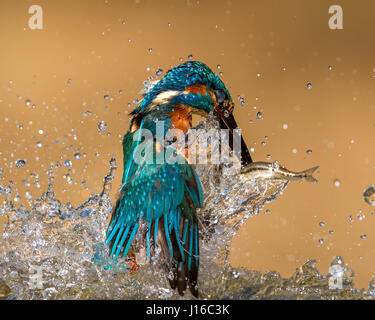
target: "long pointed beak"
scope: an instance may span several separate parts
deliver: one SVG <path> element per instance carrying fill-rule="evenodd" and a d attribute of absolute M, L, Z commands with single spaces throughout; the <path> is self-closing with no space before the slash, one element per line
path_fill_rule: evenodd
<path fill-rule="evenodd" d="M 231 149 L 232 151 L 233 149 L 233 130 L 237 128 L 238 126 L 236 122 L 232 113 L 228 113 L 225 117 L 220 111 L 219 115 L 220 121 L 220 125 L 222 129 L 229 129 L 229 145 Z M 242 167 L 246 166 L 248 164 L 253 162 L 248 149 L 244 140 L 241 133 L 241 153 L 236 155 L 240 159 Z"/>

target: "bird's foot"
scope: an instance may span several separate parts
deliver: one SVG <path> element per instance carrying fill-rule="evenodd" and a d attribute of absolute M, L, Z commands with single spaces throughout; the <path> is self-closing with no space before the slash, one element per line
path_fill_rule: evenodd
<path fill-rule="evenodd" d="M 128 270 L 129 275 L 130 274 L 137 272 L 139 268 L 139 266 L 136 262 L 135 258 L 134 258 L 129 262 L 127 262 L 127 266 L 131 269 Z"/>

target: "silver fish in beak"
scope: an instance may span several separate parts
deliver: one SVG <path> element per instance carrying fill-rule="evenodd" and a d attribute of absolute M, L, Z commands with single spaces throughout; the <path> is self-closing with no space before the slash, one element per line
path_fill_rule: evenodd
<path fill-rule="evenodd" d="M 299 172 L 295 172 L 291 171 L 280 165 L 276 162 L 271 163 L 265 162 L 254 162 L 247 165 L 241 169 L 240 173 L 245 179 L 252 178 L 254 179 L 258 178 L 280 180 L 285 180 L 287 181 L 298 180 L 316 183 L 319 181 L 313 177 L 313 173 L 320 167 L 318 166 Z"/>

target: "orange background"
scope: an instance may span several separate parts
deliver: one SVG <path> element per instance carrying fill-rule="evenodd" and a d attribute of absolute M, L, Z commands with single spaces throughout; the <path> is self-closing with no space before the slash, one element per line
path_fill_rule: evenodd
<path fill-rule="evenodd" d="M 100 192 L 104 175 L 108 172 L 110 157 L 116 157 L 118 165 L 122 167 L 122 136 L 128 128 L 128 114 L 143 82 L 159 68 L 166 71 L 192 54 L 194 60 L 202 60 L 216 72 L 223 72 L 222 78 L 236 102 L 235 115 L 249 147 L 254 147 L 253 159 L 264 161 L 269 153 L 272 161 L 277 160 L 288 168 L 297 171 L 320 164 L 319 185 L 292 183 L 277 201 L 267 205 L 257 217 L 248 220 L 232 242 L 231 261 L 233 265 L 264 271 L 272 269 L 287 277 L 308 258 L 315 258 L 322 273 L 327 274 L 331 258 L 338 253 L 355 271 L 356 287 L 366 287 L 374 269 L 375 209 L 362 200 L 363 189 L 375 183 L 375 62 L 374 19 L 375 5 L 373 1 L 336 1 L 344 10 L 344 30 L 330 30 L 328 26 L 330 1 L 273 0 L 243 1 L 145 1 L 20 1 L 2 0 L 0 4 L 0 166 L 4 171 L 0 183 L 6 186 L 11 178 L 22 198 L 16 205 L 30 205 L 24 193 L 28 190 L 36 198 L 46 189 L 48 179 L 46 173 L 50 163 L 73 161 L 70 169 L 64 166 L 56 170 L 55 190 L 59 199 L 77 206 L 91 194 Z M 34 4 L 43 6 L 44 30 L 30 30 L 28 26 L 28 7 Z M 98 121 L 107 121 L 107 131 L 98 132 Z M 28 161 L 23 168 L 16 168 L 14 162 L 21 158 Z M 118 189 L 122 173 L 120 168 L 113 187 Z M 39 173 L 40 188 L 35 187 L 33 173 Z M 237 98 L 240 94 L 247 103 L 242 107 Z M 64 177 L 68 172 L 72 177 L 72 185 Z M 257 111 L 262 111 L 263 119 L 256 120 Z M 361 212 L 366 217 L 361 222 L 356 216 Z M 81 160 L 74 159 L 75 152 L 80 152 Z M 334 179 L 339 179 L 341 186 L 334 186 Z M 36 108 L 25 104 L 27 98 Z M 363 234 L 367 235 L 365 241 L 359 237 Z M 270 215 L 265 214 L 266 209 L 272 210 Z"/>

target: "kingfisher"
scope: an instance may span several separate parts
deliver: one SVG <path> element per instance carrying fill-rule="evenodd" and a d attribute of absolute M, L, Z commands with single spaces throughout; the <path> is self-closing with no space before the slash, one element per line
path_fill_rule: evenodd
<path fill-rule="evenodd" d="M 140 103 L 131 113 L 130 127 L 123 137 L 123 173 L 121 189 L 110 220 L 106 235 L 106 242 L 110 254 L 115 260 L 120 256 L 130 259 L 133 272 L 137 269 L 136 256 L 142 251 L 147 260 L 156 262 L 165 270 L 170 286 L 182 296 L 189 289 L 193 296 L 198 297 L 199 244 L 200 240 L 198 209 L 203 207 L 203 188 L 193 164 L 189 164 L 187 151 L 180 153 L 174 163 L 166 161 L 165 151 L 167 143 L 157 138 L 158 124 L 163 121 L 162 134 L 167 135 L 168 130 L 177 130 L 185 135 L 192 126 L 192 115 L 197 114 L 207 118 L 211 111 L 215 114 L 221 129 L 227 129 L 229 133 L 229 146 L 233 149 L 233 130 L 238 127 L 233 115 L 234 103 L 228 90 L 220 78 L 204 63 L 197 61 L 188 61 L 170 69 L 161 80 L 152 86 L 144 96 Z M 137 161 L 135 154 L 145 139 L 142 132 L 147 132 L 152 134 L 151 147 L 143 149 L 143 157 L 146 150 L 150 154 L 147 161 Z M 252 162 L 247 146 L 241 135 L 241 149 L 239 156 L 242 166 Z"/>

